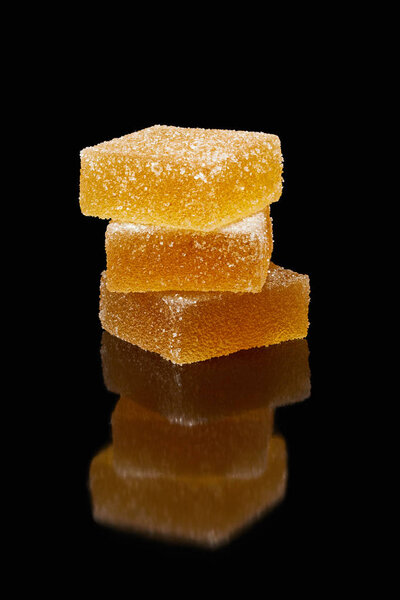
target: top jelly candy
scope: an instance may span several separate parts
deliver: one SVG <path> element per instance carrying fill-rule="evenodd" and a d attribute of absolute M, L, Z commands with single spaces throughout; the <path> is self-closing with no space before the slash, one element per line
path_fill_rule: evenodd
<path fill-rule="evenodd" d="M 86 215 L 126 222 L 200 230 L 213 230 L 257 212 L 279 199 L 282 189 L 282 158 L 279 138 L 275 135 L 258 132 L 185 128 L 157 125 L 81 150 L 81 165 L 80 204 L 82 212 Z"/>

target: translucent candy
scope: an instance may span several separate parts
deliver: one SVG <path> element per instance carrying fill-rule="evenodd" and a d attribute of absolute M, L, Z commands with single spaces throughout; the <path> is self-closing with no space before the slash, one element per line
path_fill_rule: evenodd
<path fill-rule="evenodd" d="M 230 355 L 185 365 L 176 365 L 155 353 L 147 352 L 104 331 L 102 338 L 101 352 L 104 383 L 111 392 L 132 398 L 149 410 L 159 412 L 172 422 L 184 425 L 193 425 L 260 408 L 276 407 L 304 400 L 310 395 L 310 372 L 308 363 L 309 349 L 305 339 L 285 342 L 267 347 L 241 351 Z"/>
<path fill-rule="evenodd" d="M 171 290 L 196 291 L 239 291 L 260 292 L 265 282 L 272 250 L 272 227 L 268 208 L 238 222 L 210 232 L 199 232 L 126 223 L 109 223 L 106 234 L 107 270 L 107 283 L 109 290 L 120 292 L 135 291 L 139 292 Z"/>
<path fill-rule="evenodd" d="M 213 230 L 262 210 L 280 197 L 282 188 L 282 158 L 279 138 L 271 134 L 241 131 L 196 129 L 162 126 L 158 125 L 82 150 L 81 157 L 80 205 L 83 214 L 117 221 L 198 230 Z"/>
<path fill-rule="evenodd" d="M 172 424 L 163 416 L 126 397 L 121 397 L 112 416 L 112 428 L 114 443 L 114 467 L 120 475 L 144 476 L 165 475 L 183 476 L 192 475 L 195 467 L 197 476 L 220 476 L 250 478 L 260 475 L 266 470 L 268 443 L 273 431 L 273 407 L 267 407 L 245 411 L 239 414 L 206 421 L 196 426 L 186 427 L 179 424 Z"/>
<path fill-rule="evenodd" d="M 269 345 L 306 336 L 308 327 L 309 279 L 307 275 L 301 275 L 271 264 L 266 282 L 260 293 L 203 292 L 167 293 L 163 292 L 125 293 L 110 292 L 107 287 L 107 275 L 103 272 L 100 293 L 100 318 L 103 328 L 110 333 L 144 349 L 156 352 L 175 363 L 180 364 L 195 362 L 232 353 L 242 349 Z"/>
<path fill-rule="evenodd" d="M 146 476 L 121 475 L 116 468 L 112 446 L 100 452 L 91 463 L 89 480 L 92 502 L 93 517 L 97 522 L 116 528 L 202 546 L 215 547 L 224 544 L 282 500 L 285 494 L 287 477 L 287 461 L 285 440 L 275 434 L 269 441 L 266 470 L 257 477 L 247 478 L 220 476 L 198 476 L 196 464 L 192 473 L 178 476 L 173 474 Z"/>

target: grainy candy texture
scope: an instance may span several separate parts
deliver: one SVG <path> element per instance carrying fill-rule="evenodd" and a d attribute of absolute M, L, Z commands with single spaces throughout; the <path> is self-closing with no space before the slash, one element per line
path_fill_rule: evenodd
<path fill-rule="evenodd" d="M 198 476 L 219 476 L 251 478 L 261 475 L 265 470 L 267 463 L 268 443 L 273 431 L 274 411 L 273 407 L 267 407 L 245 411 L 237 415 L 232 415 L 212 420 L 190 427 L 170 422 L 162 415 L 149 409 L 129 398 L 121 397 L 117 404 L 112 416 L 112 429 L 115 467 L 119 474 L 139 476 L 160 475 L 192 475 L 195 467 Z"/>
<path fill-rule="evenodd" d="M 103 331 L 101 353 L 104 383 L 111 392 L 131 398 L 145 407 L 164 416 L 171 422 L 183 425 L 193 425 L 240 414 L 255 409 L 280 406 L 305 400 L 310 394 L 310 371 L 308 361 L 309 351 L 306 339 L 288 341 L 267 347 L 243 350 L 230 355 L 185 365 L 177 365 L 155 353 L 147 351 Z"/>
<path fill-rule="evenodd" d="M 83 214 L 118 221 L 199 230 L 212 230 L 255 213 L 279 199 L 282 189 L 282 158 L 279 138 L 275 135 L 257 132 L 183 128 L 158 125 L 82 150 L 81 157 L 80 205 Z"/>
<path fill-rule="evenodd" d="M 213 547 L 226 543 L 241 531 L 276 505 L 285 496 L 287 477 L 287 457 L 285 440 L 280 436 L 275 435 L 270 438 L 266 468 L 261 475 L 251 478 L 216 476 L 200 476 L 197 470 L 197 463 L 193 463 L 193 469 L 184 476 L 167 473 L 144 476 L 122 475 L 118 472 L 112 445 L 100 452 L 91 463 L 89 481 L 94 519 L 98 522 L 115 528 L 173 540 L 188 542 L 202 546 Z M 140 455 L 135 457 L 136 462 L 140 461 Z M 153 439 L 156 446 L 159 440 Z"/>
<path fill-rule="evenodd" d="M 309 282 L 308 275 L 301 275 L 271 264 L 266 282 L 260 293 L 202 292 L 179 292 L 118 293 L 108 291 L 106 272 L 102 276 L 100 294 L 100 318 L 102 325 L 108 332 L 140 347 L 160 354 L 175 363 L 181 364 L 195 362 L 253 347 L 267 346 L 292 339 L 305 338 L 308 327 Z"/>
<path fill-rule="evenodd" d="M 110 291 L 125 292 L 135 291 L 140 292 L 170 290 L 197 291 L 239 291 L 259 292 L 265 283 L 272 251 L 272 226 L 268 208 L 260 212 L 217 230 L 206 232 L 127 223 L 109 223 L 106 233 L 107 275 L 107 284 Z"/>

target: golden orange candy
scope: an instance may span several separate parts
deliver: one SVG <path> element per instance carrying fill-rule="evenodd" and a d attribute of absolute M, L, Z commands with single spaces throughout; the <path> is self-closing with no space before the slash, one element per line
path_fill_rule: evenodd
<path fill-rule="evenodd" d="M 266 282 L 260 293 L 205 292 L 166 292 L 126 293 L 110 292 L 107 287 L 107 275 L 103 272 L 100 289 L 100 318 L 103 328 L 113 335 L 151 351 L 156 352 L 177 364 L 191 363 L 229 354 L 239 350 L 270 345 L 293 339 L 299 339 L 306 336 L 308 328 L 309 277 L 271 264 Z"/>
<path fill-rule="evenodd" d="M 260 292 L 265 282 L 272 250 L 272 226 L 268 208 L 265 210 L 213 231 L 197 231 L 156 226 L 113 222 L 108 225 L 106 233 L 107 271 L 107 283 L 109 291 L 122 292 L 141 292 L 171 290 L 194 291 L 209 291 Z"/>
<path fill-rule="evenodd" d="M 216 229 L 258 212 L 279 199 L 282 189 L 282 158 L 279 138 L 275 135 L 257 132 L 185 128 L 158 125 L 81 150 L 80 206 L 83 214 L 123 222 L 206 231 Z"/>

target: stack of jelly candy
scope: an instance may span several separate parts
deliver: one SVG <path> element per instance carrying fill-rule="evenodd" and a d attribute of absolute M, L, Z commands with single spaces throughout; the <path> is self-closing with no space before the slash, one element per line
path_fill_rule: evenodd
<path fill-rule="evenodd" d="M 256 132 L 154 126 L 83 150 L 81 154 L 80 206 L 83 214 L 112 220 L 106 230 L 107 271 L 102 274 L 100 290 L 100 321 L 106 331 L 145 350 L 155 352 L 177 364 L 192 363 L 254 347 L 266 346 L 307 336 L 308 326 L 309 278 L 271 263 L 273 244 L 270 204 L 279 200 L 282 189 L 282 157 L 279 138 L 275 135 Z"/>

